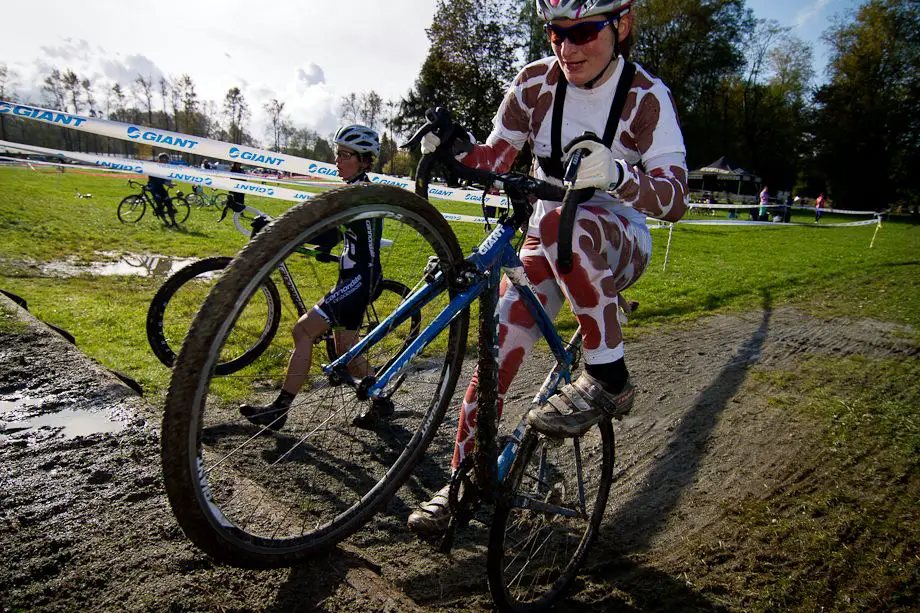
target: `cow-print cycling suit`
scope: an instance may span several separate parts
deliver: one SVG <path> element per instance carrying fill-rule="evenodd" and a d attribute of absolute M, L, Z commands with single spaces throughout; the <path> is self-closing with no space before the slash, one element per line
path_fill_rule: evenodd
<path fill-rule="evenodd" d="M 683 215 L 688 199 L 685 149 L 673 98 L 665 84 L 637 65 L 610 148 L 616 157 L 627 161 L 628 174 L 614 193 L 599 192 L 578 208 L 573 239 L 573 269 L 565 275 L 559 272 L 556 263 L 560 202 L 537 201 L 520 254 L 525 270 L 548 314 L 554 319 L 567 297 L 581 326 L 585 361 L 589 364 L 604 364 L 623 358 L 624 350 L 618 315 L 617 295 L 640 277 L 651 258 L 651 240 L 645 216 L 675 221 Z M 465 165 L 501 172 L 509 170 L 519 150 L 528 142 L 536 157 L 551 157 L 551 128 L 555 91 L 562 72 L 554 56 L 525 66 L 509 89 L 495 118 L 493 130 L 484 145 L 477 145 L 461 160 Z M 504 277 L 500 289 L 499 314 L 499 416 L 506 390 L 541 333 L 514 286 Z M 561 143 L 567 143 L 587 130 L 603 135 L 616 89 L 626 61 L 620 56 L 611 78 L 592 90 L 567 85 L 561 117 Z M 452 467 L 456 469 L 464 457 L 472 451 L 475 435 L 477 378 L 475 373 L 462 403 Z M 535 165 L 537 178 L 560 183 Z"/>

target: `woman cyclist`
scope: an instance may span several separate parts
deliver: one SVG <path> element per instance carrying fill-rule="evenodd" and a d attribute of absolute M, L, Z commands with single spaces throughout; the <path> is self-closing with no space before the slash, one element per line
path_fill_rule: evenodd
<path fill-rule="evenodd" d="M 465 142 L 444 143 L 466 165 L 501 172 L 509 170 L 518 152 L 529 142 L 538 162 L 536 177 L 561 184 L 564 165 L 576 142 L 589 151 L 580 165 L 573 188 L 598 188 L 594 197 L 578 208 L 573 239 L 573 269 L 566 274 L 556 268 L 560 202 L 536 201 L 520 256 L 524 267 L 549 315 L 555 316 L 567 298 L 581 326 L 586 372 L 527 417 L 532 427 L 552 436 L 580 436 L 606 415 L 623 416 L 630 410 L 635 394 L 624 360 L 623 340 L 618 317 L 618 295 L 642 275 L 651 257 L 651 240 L 645 216 L 674 221 L 682 217 L 688 200 L 686 154 L 673 97 L 660 80 L 627 59 L 632 17 L 629 13 L 631 0 L 535 0 L 537 12 L 543 20 L 555 55 L 527 65 L 516 78 L 496 114 L 493 131 L 484 145 Z M 541 334 L 514 287 L 503 280 L 499 305 L 499 415 L 506 390 Z M 421 535 L 432 536 L 445 530 L 450 516 L 446 487 L 410 515 L 408 526 Z M 462 403 L 452 467 L 455 471 L 474 446 L 477 378 L 475 373 Z M 431 133 L 423 141 L 423 151 L 431 151 L 442 143 Z M 587 131 L 605 138 L 593 139 L 582 135 Z"/>
<path fill-rule="evenodd" d="M 334 334 L 337 351 L 343 352 L 355 344 L 359 328 L 381 278 L 379 255 L 382 226 L 382 220 L 365 220 L 349 224 L 343 231 L 335 228 L 312 240 L 321 251 L 329 252 L 340 240 L 344 244 L 339 260 L 339 278 L 335 287 L 294 325 L 292 332 L 295 348 L 288 365 L 282 388 L 274 402 L 265 406 L 241 405 L 240 413 L 254 424 L 280 430 L 285 424 L 288 411 L 306 379 L 312 364 L 312 351 L 315 340 L 331 328 L 335 328 Z M 348 184 L 369 181 L 367 174 L 380 150 L 378 134 L 370 128 L 360 125 L 348 125 L 339 129 L 333 141 L 337 147 L 335 161 L 339 175 Z M 382 401 L 375 401 L 365 414 L 355 420 L 356 425 L 369 427 L 378 419 L 389 417 L 393 412 L 392 404 Z M 354 377 L 362 377 L 370 374 L 368 364 L 362 356 L 349 363 L 349 370 Z"/>

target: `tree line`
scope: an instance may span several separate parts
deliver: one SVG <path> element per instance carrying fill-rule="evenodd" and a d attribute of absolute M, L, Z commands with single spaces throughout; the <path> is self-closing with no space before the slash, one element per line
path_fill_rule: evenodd
<path fill-rule="evenodd" d="M 773 193 L 782 190 L 813 197 L 824 191 L 838 207 L 863 209 L 920 204 L 920 187 L 915 170 L 920 164 L 920 6 L 915 0 L 864 0 L 849 18 L 837 21 L 823 35 L 831 50 L 826 83 L 816 86 L 812 65 L 813 43 L 799 39 L 777 23 L 757 18 L 742 0 L 645 0 L 635 8 L 633 33 L 626 46 L 630 57 L 664 80 L 671 89 L 678 107 L 691 170 L 725 156 L 735 165 L 758 174 Z M 512 78 L 527 63 L 552 54 L 542 24 L 533 11 L 533 0 L 495 0 L 486 4 L 467 0 L 439 0 L 431 26 L 426 31 L 431 46 L 412 88 L 398 100 L 385 100 L 373 90 L 342 96 L 337 107 L 342 123 L 364 123 L 382 132 L 377 171 L 406 175 L 414 170 L 414 154 L 400 151 L 397 144 L 423 121 L 426 108 L 442 105 L 482 140 L 491 132 L 492 119 Z M 100 92 L 89 80 L 70 71 L 55 69 L 43 80 L 43 102 L 59 109 L 250 145 L 329 162 L 333 160 L 332 136 L 297 126 L 285 112 L 285 102 L 274 98 L 262 106 L 269 120 L 266 134 L 257 136 L 248 131 L 252 110 L 240 89 L 232 86 L 220 102 L 201 99 L 189 74 L 153 80 L 140 74 L 128 87 L 117 83 Z M 10 121 L 0 114 L 0 137 L 49 147 L 131 154 L 136 146 L 32 122 Z M 15 99 L 16 76 L 0 62 L 0 99 Z M 517 160 L 521 170 L 530 167 L 526 150 Z"/>
<path fill-rule="evenodd" d="M 633 34 L 627 44 L 629 56 L 668 84 L 677 103 L 691 170 L 724 156 L 736 166 L 757 173 L 772 192 L 787 191 L 813 197 L 824 191 L 840 208 L 875 209 L 891 205 L 920 205 L 920 79 L 920 5 L 914 0 L 865 0 L 847 18 L 836 21 L 823 35 L 831 50 L 826 83 L 815 86 L 812 43 L 798 38 L 777 23 L 757 18 L 742 0 L 644 0 L 635 6 Z M 551 53 L 531 0 L 497 0 L 485 8 L 472 0 L 440 0 L 428 36 L 432 45 L 412 90 L 401 100 L 393 124 L 404 131 L 421 121 L 426 107 L 444 105 L 482 140 L 491 130 L 491 121 L 508 84 L 522 65 Z M 524 170 L 530 161 L 525 154 L 517 160 Z"/>

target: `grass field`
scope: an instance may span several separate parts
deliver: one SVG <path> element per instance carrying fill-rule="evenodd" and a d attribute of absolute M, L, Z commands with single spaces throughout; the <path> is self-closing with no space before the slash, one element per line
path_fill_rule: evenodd
<path fill-rule="evenodd" d="M 235 254 L 246 242 L 228 219 L 218 224 L 219 211 L 197 208 L 181 230 L 167 229 L 149 213 L 136 225 L 121 224 L 114 213 L 121 198 L 130 193 L 125 177 L 34 171 L 18 168 L 0 168 L 0 287 L 25 297 L 36 316 L 73 332 L 83 350 L 107 366 L 132 374 L 153 394 L 165 388 L 169 372 L 156 361 L 145 342 L 144 321 L 148 304 L 163 277 L 81 275 L 64 279 L 38 269 L 43 263 L 67 261 L 89 263 L 115 259 L 124 254 L 169 256 L 185 258 Z M 767 292 L 775 304 L 793 303 L 822 316 L 843 315 L 877 318 L 920 326 L 920 227 L 900 222 L 886 223 L 869 249 L 875 226 L 844 228 L 820 227 L 725 227 L 677 226 L 674 233 L 666 271 L 662 270 L 667 230 L 652 230 L 656 248 L 650 268 L 628 295 L 643 304 L 626 329 L 627 334 L 639 334 L 653 326 L 673 324 L 722 309 L 739 310 L 758 306 Z M 485 236 L 480 225 L 456 222 L 453 226 L 466 253 Z M 247 203 L 275 216 L 291 206 L 287 202 L 249 196 Z M 437 201 L 443 211 L 478 215 L 477 205 Z M 574 319 L 565 309 L 559 323 L 567 331 L 574 328 Z M 850 221 L 854 218 L 827 214 L 822 222 Z M 76 198 L 77 191 L 94 195 L 89 199 Z M 811 216 L 803 212 L 797 219 L 810 222 Z"/>
<path fill-rule="evenodd" d="M 727 511 L 727 525 L 737 527 L 729 546 L 751 562 L 727 569 L 720 567 L 723 543 L 698 545 L 699 566 L 687 569 L 699 582 L 722 586 L 734 583 L 744 610 L 911 610 L 920 594 L 920 525 L 916 505 L 920 491 L 920 383 L 918 362 L 860 358 L 805 358 L 794 372 L 757 367 L 753 376 L 774 392 L 768 401 L 814 422 L 823 434 L 816 453 L 827 460 L 813 478 Z M 121 225 L 114 214 L 119 200 L 130 192 L 125 178 L 0 168 L 0 285 L 26 299 L 33 314 L 70 331 L 86 354 L 141 381 L 154 404 L 168 383 L 169 374 L 147 347 L 144 324 L 148 304 L 163 277 L 78 275 L 64 279 L 40 268 L 42 264 L 65 261 L 89 263 L 131 254 L 189 257 L 235 254 L 245 242 L 228 221 L 218 225 L 218 211 L 195 209 L 182 230 L 166 229 L 152 216 L 133 226 Z M 685 225 L 675 228 L 666 271 L 662 270 L 668 231 L 654 229 L 655 253 L 649 270 L 628 295 L 643 304 L 627 326 L 627 337 L 685 324 L 708 313 L 762 309 L 766 296 L 772 306 L 792 305 L 821 317 L 873 318 L 913 326 L 913 341 L 920 342 L 920 227 L 893 220 L 884 224 L 869 249 L 876 227 L 706 227 Z M 481 226 L 460 223 L 453 225 L 466 252 L 484 236 Z M 289 207 L 285 202 L 249 197 L 246 202 L 275 216 Z M 437 201 L 441 210 L 476 215 L 477 206 Z M 0 310 L 0 333 L 15 333 L 18 324 Z M 854 219 L 825 213 L 821 225 Z M 572 330 L 575 321 L 563 309 L 562 326 Z M 77 199 L 76 191 L 93 194 L 92 199 Z M 792 220 L 813 221 L 803 212 Z"/>

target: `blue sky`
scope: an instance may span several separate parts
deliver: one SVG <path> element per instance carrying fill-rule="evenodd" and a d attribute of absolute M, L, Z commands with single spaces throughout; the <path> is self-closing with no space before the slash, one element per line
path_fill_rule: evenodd
<path fill-rule="evenodd" d="M 265 8 L 244 0 L 223 0 L 219 3 L 182 0 L 120 0 L 115 11 L 109 0 L 44 0 L 38 12 L 32 3 L 14 2 L 4 4 L 4 34 L 0 39 L 0 60 L 14 72 L 13 89 L 23 98 L 39 103 L 41 82 L 53 67 L 74 69 L 80 77 L 89 77 L 98 89 L 96 97 L 101 102 L 114 81 L 125 87 L 140 74 L 154 78 L 191 74 L 201 99 L 214 101 L 218 109 L 229 87 L 240 87 L 252 110 L 251 132 L 263 139 L 267 123 L 263 105 L 274 97 L 286 103 L 285 110 L 295 124 L 318 130 L 322 134 L 333 133 L 338 123 L 338 104 L 344 94 L 374 90 L 386 99 L 397 100 L 412 87 L 429 48 L 425 30 L 434 15 L 436 0 L 353 0 L 333 2 L 310 0 L 277 0 Z M 777 20 L 800 38 L 814 44 L 816 77 L 822 81 L 828 51 L 819 38 L 834 16 L 854 7 L 858 0 L 746 0 L 757 17 Z"/>
<path fill-rule="evenodd" d="M 791 28 L 790 33 L 804 41 L 812 44 L 814 56 L 814 64 L 817 83 L 825 81 L 824 70 L 827 64 L 828 50 L 821 37 L 825 30 L 833 23 L 836 16 L 849 18 L 850 13 L 861 3 L 856 0 L 747 0 L 747 6 L 752 9 L 756 17 L 766 19 L 775 20 L 783 26 Z"/>

